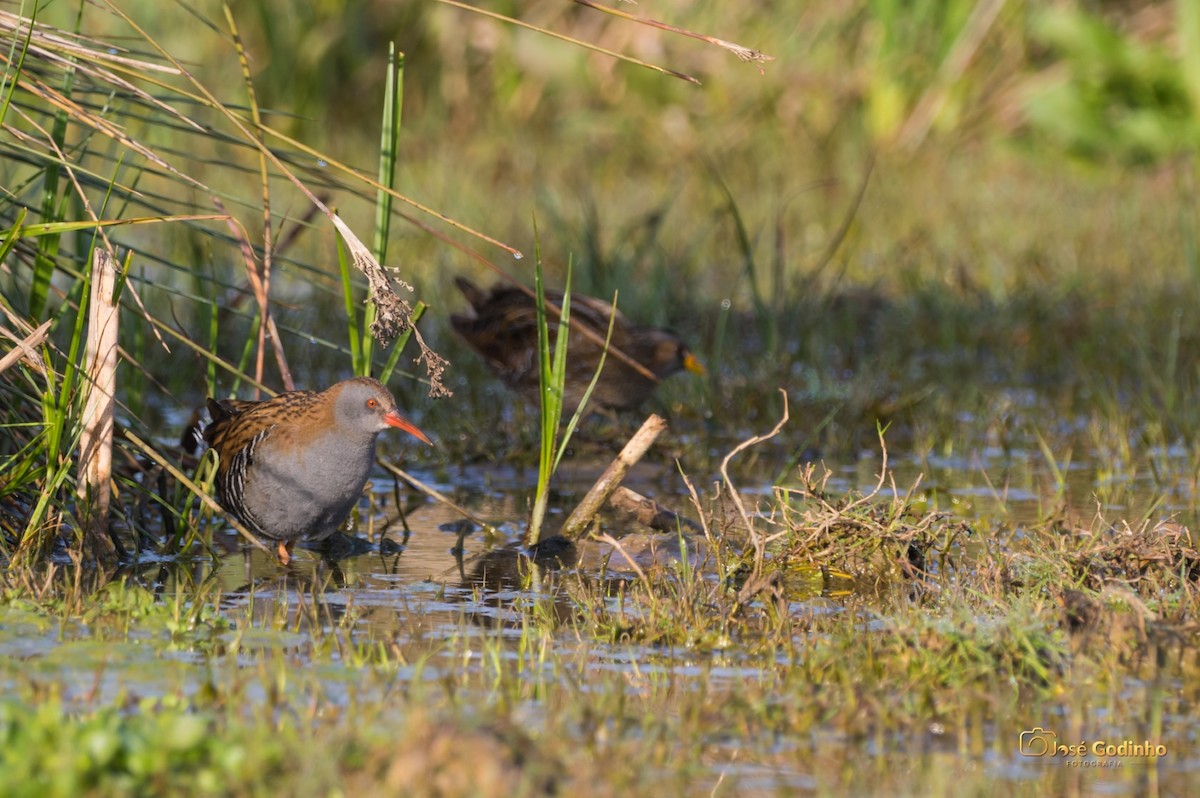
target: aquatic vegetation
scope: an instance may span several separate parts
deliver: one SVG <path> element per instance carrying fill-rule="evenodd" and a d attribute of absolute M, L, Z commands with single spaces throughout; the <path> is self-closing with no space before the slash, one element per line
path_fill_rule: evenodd
<path fill-rule="evenodd" d="M 535 1 L 513 27 L 452 2 L 297 8 L 260 0 L 228 9 L 91 6 L 2 15 L 0 251 L 0 791 L 5 794 L 576 795 L 1090 792 L 1194 792 L 1196 735 L 1200 390 L 1190 72 L 1169 44 L 1166 3 L 1134 16 L 1109 8 L 1103 24 L 1066 10 L 1032 26 L 1003 2 L 662 8 L 671 23 Z M 669 380 L 654 392 L 668 427 L 626 481 L 657 505 L 648 517 L 605 508 L 591 535 L 521 547 L 531 504 L 550 520 L 568 512 L 639 419 L 578 418 L 566 443 L 556 419 L 515 405 L 454 342 L 447 322 L 464 259 L 532 285 L 534 268 L 516 259 L 537 217 L 538 284 L 603 297 L 619 292 L 622 312 L 642 324 L 674 326 L 709 366 L 705 379 Z M 208 498 L 211 469 L 175 447 L 204 396 L 329 384 L 352 374 L 379 374 L 439 440 L 437 454 L 400 473 L 388 449 L 338 551 L 300 553 L 290 567 L 246 550 Z M 120 321 L 109 524 L 87 542 L 89 493 L 77 463 L 92 379 L 85 356 L 99 250 Z M 549 346 L 553 322 L 543 314 L 541 358 L 549 396 L 570 352 Z M 560 37 L 621 53 L 619 64 Z M 1049 86 L 1083 111 L 1062 115 Z M 1088 160 L 1064 159 L 1059 140 Z"/>

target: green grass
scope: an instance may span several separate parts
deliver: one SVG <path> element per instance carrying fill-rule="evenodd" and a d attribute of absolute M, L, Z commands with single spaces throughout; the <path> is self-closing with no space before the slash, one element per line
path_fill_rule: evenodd
<path fill-rule="evenodd" d="M 934 794 L 995 794 L 995 775 L 965 773 L 986 754 L 1019 767 L 1018 733 L 1037 725 L 1083 735 L 1145 735 L 1184 757 L 1189 740 L 1185 718 L 1189 691 L 1163 690 L 1169 682 L 1196 683 L 1195 661 L 1183 630 L 1196 611 L 1192 575 L 1200 562 L 1190 539 L 1111 530 L 1102 519 L 1091 529 L 1066 534 L 1052 525 L 1027 530 L 1024 537 L 970 551 L 954 538 L 921 533 L 942 528 L 904 501 L 854 495 L 837 505 L 798 494 L 773 510 L 782 530 L 758 590 L 747 594 L 734 538 L 692 539 L 687 555 L 629 567 L 616 554 L 600 580 L 572 571 L 542 570 L 539 593 L 514 597 L 510 622 L 482 627 L 471 620 L 471 602 L 455 612 L 427 592 L 412 592 L 390 631 L 357 623 L 362 610 L 333 614 L 317 585 L 267 595 L 243 609 L 217 610 L 221 596 L 181 584 L 161 597 L 130 581 L 90 594 L 61 579 L 7 588 L 1 645 L 58 638 L 44 654 L 8 663 L 0 673 L 11 685 L 4 707 L 5 777 L 58 795 L 80 790 L 208 794 L 214 778 L 227 794 L 322 794 L 341 785 L 369 795 L 440 788 L 445 795 L 542 794 L 549 784 L 583 795 L 709 790 L 736 795 L 762 777 L 778 791 L 798 782 L 815 794 L 862 789 Z M 800 563 L 817 560 L 830 574 L 861 555 L 873 563 L 841 602 L 821 597 L 822 585 L 796 577 Z M 1071 777 L 1066 766 L 1026 765 L 1040 789 L 1060 789 Z M 886 546 L 920 548 L 927 569 L 904 572 Z M 1131 762 L 1108 778 L 1130 784 L 1144 766 Z M 1163 771 L 1164 788 L 1182 789 L 1188 774 Z M 1088 718 L 1089 707 L 1101 707 L 1120 723 Z M 961 779 L 943 780 L 949 755 Z M 541 611 L 566 600 L 569 612 Z"/>

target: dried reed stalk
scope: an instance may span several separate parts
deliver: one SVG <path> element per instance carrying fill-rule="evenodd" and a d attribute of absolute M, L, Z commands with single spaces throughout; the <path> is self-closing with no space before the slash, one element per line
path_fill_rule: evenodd
<path fill-rule="evenodd" d="M 80 445 L 79 478 L 77 482 L 78 495 L 84 503 L 83 552 L 91 555 L 100 566 L 106 568 L 115 566 L 118 558 L 115 545 L 108 532 L 112 469 L 112 446 L 114 423 L 119 309 L 114 300 L 117 270 L 115 260 L 108 251 L 98 247 L 94 251 L 85 362 L 86 396 Z"/>
<path fill-rule="evenodd" d="M 13 365 L 23 359 L 39 372 L 45 375 L 45 365 L 36 347 L 40 346 L 46 337 L 53 320 L 48 320 L 34 330 L 23 339 L 0 325 L 0 336 L 15 342 L 15 348 L 0 358 L 0 374 Z"/>
<path fill-rule="evenodd" d="M 578 539 L 590 526 L 597 512 L 616 490 L 628 472 L 643 456 L 656 439 L 667 427 L 666 421 L 656 414 L 652 414 L 603 473 L 563 524 L 561 534 L 570 539 Z"/>

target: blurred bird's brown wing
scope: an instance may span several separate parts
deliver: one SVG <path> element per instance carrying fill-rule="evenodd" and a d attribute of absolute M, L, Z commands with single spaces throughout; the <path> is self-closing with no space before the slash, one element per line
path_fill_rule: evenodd
<path fill-rule="evenodd" d="M 571 295 L 570 314 L 573 320 L 584 322 L 603 337 L 606 333 L 610 322 L 610 316 L 614 316 L 614 309 L 609 302 L 586 295 Z M 629 322 L 618 309 L 613 320 L 614 338 L 623 333 L 625 329 L 629 327 Z M 561 294 L 555 302 L 561 303 Z"/>
<path fill-rule="evenodd" d="M 539 380 L 537 314 L 535 300 L 525 290 L 505 284 L 496 284 L 487 295 L 464 278 L 455 281 L 475 310 L 475 315 L 457 315 L 450 317 L 453 328 L 474 350 L 484 357 L 492 371 L 512 387 L 525 391 L 536 389 Z M 570 303 L 571 331 L 569 337 L 570 356 L 567 360 L 567 391 L 571 404 L 578 402 L 600 363 L 600 355 L 611 321 L 612 327 L 611 348 L 639 361 L 646 357 L 636 352 L 637 330 L 611 303 L 585 294 L 573 294 Z M 636 402 L 657 380 L 651 375 L 647 387 L 638 386 L 637 392 L 624 385 L 627 380 L 617 376 L 597 384 L 597 398 L 600 403 L 622 406 Z M 547 304 L 560 309 L 564 301 L 563 291 L 546 291 Z M 548 308 L 547 314 L 552 336 L 558 322 L 557 310 Z M 645 367 L 653 371 L 653 363 L 646 363 Z"/>
<path fill-rule="evenodd" d="M 488 296 L 486 301 L 475 306 L 475 316 L 455 315 L 450 318 L 453 328 L 473 349 L 486 359 L 493 370 L 507 378 L 511 378 L 528 370 L 532 355 L 537 349 L 537 317 L 533 301 L 517 288 L 497 285 Z"/>
<path fill-rule="evenodd" d="M 451 318 L 464 322 L 473 318 L 482 326 L 509 327 L 523 334 L 530 330 L 536 336 L 536 301 L 525 289 L 499 282 L 486 292 L 465 278 L 457 277 L 455 283 L 475 311 L 475 316 L 455 316 Z M 571 297 L 571 313 L 579 320 L 602 331 L 607 329 L 613 309 L 609 302 L 582 294 L 576 294 Z M 545 291 L 547 302 L 560 309 L 564 298 L 563 291 Z M 623 315 L 617 310 L 614 325 L 618 327 L 629 325 Z M 551 309 L 549 316 L 557 319 L 557 313 Z"/>

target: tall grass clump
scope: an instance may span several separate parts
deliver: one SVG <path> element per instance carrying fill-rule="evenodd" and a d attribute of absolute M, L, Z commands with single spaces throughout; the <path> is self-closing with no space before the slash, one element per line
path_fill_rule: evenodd
<path fill-rule="evenodd" d="M 29 353 L 2 379 L 25 389 L 10 391 L 1 489 L 12 498 L 10 555 L 27 565 L 42 561 L 82 514 L 70 497 L 78 490 L 73 471 L 86 398 L 94 389 L 81 376 L 93 251 L 104 251 L 122 265 L 114 295 L 123 317 L 121 371 L 137 370 L 147 378 L 134 384 L 165 387 L 169 395 L 149 403 L 143 395 L 109 397 L 130 406 L 159 408 L 184 386 L 161 371 L 164 364 L 207 363 L 207 391 L 216 392 L 218 379 L 262 387 L 268 380 L 294 387 L 285 344 L 307 332 L 278 325 L 273 293 L 308 291 L 306 275 L 316 274 L 311 251 L 297 258 L 286 254 L 300 236 L 315 229 L 308 214 L 290 231 L 291 211 L 278 212 L 280 204 L 307 200 L 317 218 L 324 215 L 350 263 L 366 278 L 370 309 L 358 328 L 359 370 L 369 371 L 371 335 L 386 342 L 403 335 L 385 367 L 390 374 L 419 314 L 396 294 L 391 274 L 317 194 L 336 189 L 355 195 L 375 186 L 381 221 L 390 218 L 393 179 L 399 109 L 398 87 L 389 96 L 380 182 L 341 167 L 342 179 L 329 180 L 323 165 L 333 160 L 280 136 L 266 123 L 258 105 L 233 15 L 226 7 L 227 41 L 238 55 L 249 100 L 244 107 L 222 100 L 148 31 L 119 10 L 82 9 L 73 34 L 50 28 L 40 18 L 6 15 L 0 20 L 13 42 L 3 87 L 5 185 L 12 187 L 0 200 L 5 269 L 5 315 L 31 329 L 49 321 L 49 336 L 36 356 Z M 142 451 L 119 433 L 121 478 L 136 491 L 153 491 Z M 177 256 L 181 240 L 244 265 L 243 277 L 208 270 Z M 121 28 L 141 44 L 142 55 L 84 33 L 92 13 Z M 151 419 L 120 412 L 119 425 L 139 443 L 154 439 Z M 441 359 L 420 341 L 432 390 L 440 390 Z M 125 503 L 115 508 L 123 523 L 139 528 Z M 381 225 L 375 250 L 386 257 L 387 225 Z M 65 535 L 65 550 L 80 553 L 81 538 Z M 181 308 L 196 308 L 195 327 Z M 41 427 L 33 436 L 20 431 L 32 423 Z M 248 313 L 241 306 L 246 294 L 254 298 Z M 249 236 L 255 227 L 263 234 L 258 245 Z M 342 282 L 348 297 L 352 282 L 345 273 Z M 162 131 L 177 138 L 164 147 Z"/>
<path fill-rule="evenodd" d="M 432 396 L 449 393 L 441 378 L 448 363 L 428 346 L 416 324 L 424 309 L 398 294 L 413 277 L 428 276 L 408 250 L 394 267 L 393 216 L 402 216 L 437 238 L 467 237 L 515 256 L 520 251 L 396 190 L 397 175 L 413 166 L 400 157 L 406 59 L 394 44 L 371 57 L 387 61 L 381 78 L 382 114 L 376 175 L 360 170 L 343 152 L 310 143 L 311 125 L 286 115 L 277 78 L 255 58 L 260 36 L 237 6 L 224 2 L 214 9 L 100 5 L 22 9 L 0 15 L 6 45 L 0 97 L 1 221 L 5 249 L 4 298 L 12 313 L 33 329 L 52 321 L 43 355 L 47 362 L 46 389 L 12 418 L 16 425 L 38 416 L 47 434 L 8 447 L 9 472 L 37 476 L 19 486 L 6 479 L 3 489 L 27 497 L 28 512 L 12 514 L 23 531 L 8 541 L 38 560 L 52 550 L 44 522 L 58 510 L 74 512 L 67 462 L 75 448 L 85 386 L 78 382 L 88 268 L 96 247 L 125 267 L 120 278 L 120 386 L 132 386 L 137 394 L 117 395 L 117 479 L 142 492 L 169 517 L 179 514 L 150 483 L 145 445 L 164 449 L 163 421 L 175 425 L 203 397 L 252 387 L 254 394 L 297 387 L 296 366 L 346 357 L 353 373 L 396 374 L 408 335 L 415 338 Z M 696 82 L 693 77 L 504 15 L 458 7 L 452 13 L 486 15 L 658 73 Z M 323 336 L 314 323 L 328 305 L 345 307 L 345 347 Z M 692 36 L 761 65 L 767 56 L 710 36 Z M 122 525 L 145 527 L 121 505 L 114 509 Z M 373 221 L 373 247 L 354 231 Z M 339 266 L 333 274 L 322 266 L 336 249 Z M 396 209 L 401 203 L 427 222 L 411 219 Z M 622 18 L 615 24 L 652 25 L 650 20 Z M 284 84 L 303 91 L 289 71 Z M 376 350 L 397 343 L 385 357 Z"/>

